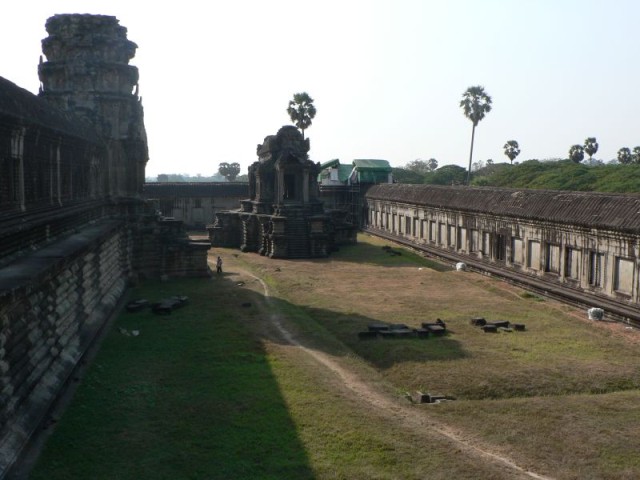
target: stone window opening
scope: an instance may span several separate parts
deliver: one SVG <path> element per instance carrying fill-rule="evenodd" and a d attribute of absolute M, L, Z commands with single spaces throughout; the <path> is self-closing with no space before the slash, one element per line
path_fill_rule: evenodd
<path fill-rule="evenodd" d="M 491 233 L 489 232 L 482 232 L 482 243 L 481 252 L 485 258 L 490 256 L 491 242 Z"/>
<path fill-rule="evenodd" d="M 633 260 L 631 259 L 620 257 L 615 257 L 614 291 L 627 295 L 631 295 L 633 293 L 634 275 L 635 265 Z"/>
<path fill-rule="evenodd" d="M 523 265 L 523 258 L 524 246 L 522 238 L 512 237 L 511 246 L 511 258 L 510 260 L 512 264 L 517 265 Z"/>
<path fill-rule="evenodd" d="M 284 191 L 283 196 L 284 200 L 297 200 L 296 178 L 296 174 L 284 173 Z"/>
<path fill-rule="evenodd" d="M 540 253 L 541 249 L 540 246 L 540 242 L 536 240 L 529 240 L 527 247 L 527 267 L 536 270 L 540 270 Z"/>
<path fill-rule="evenodd" d="M 564 277 L 570 279 L 577 280 L 579 274 L 578 269 L 579 265 L 578 254 L 580 252 L 572 247 L 566 247 L 565 254 Z"/>
<path fill-rule="evenodd" d="M 560 246 L 556 244 L 547 243 L 546 247 L 545 258 L 545 272 L 559 274 L 560 270 Z"/>
<path fill-rule="evenodd" d="M 505 235 L 501 234 L 496 234 L 495 248 L 495 256 L 496 260 L 500 261 L 504 261 L 506 258 L 506 240 Z"/>
<path fill-rule="evenodd" d="M 454 225 L 449 224 L 448 226 L 447 237 L 447 246 L 455 250 L 457 237 L 456 232 L 456 226 Z"/>
<path fill-rule="evenodd" d="M 470 230 L 469 243 L 469 252 L 472 253 L 476 253 L 478 249 L 478 230 L 476 229 L 472 229 Z"/>
<path fill-rule="evenodd" d="M 604 259 L 605 255 L 603 253 L 599 253 L 595 251 L 591 251 L 589 257 L 589 276 L 588 280 L 590 285 L 596 287 L 603 287 L 603 277 Z"/>

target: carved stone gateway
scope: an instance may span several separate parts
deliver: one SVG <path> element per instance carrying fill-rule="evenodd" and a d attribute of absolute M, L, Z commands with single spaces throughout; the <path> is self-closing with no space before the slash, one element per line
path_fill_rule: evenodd
<path fill-rule="evenodd" d="M 329 243 L 328 218 L 324 212 L 322 203 L 318 198 L 317 178 L 320 164 L 314 164 L 308 157 L 309 143 L 294 126 L 283 126 L 276 135 L 267 136 L 264 141 L 257 149 L 258 161 L 249 166 L 249 199 L 242 201 L 240 210 L 216 213 L 215 224 L 209 229 L 212 246 L 239 248 L 244 251 L 256 252 L 275 258 L 306 258 L 327 256 Z"/>

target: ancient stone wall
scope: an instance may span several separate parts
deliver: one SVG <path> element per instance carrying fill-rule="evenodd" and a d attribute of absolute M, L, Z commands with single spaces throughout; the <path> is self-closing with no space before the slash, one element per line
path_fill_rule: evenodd
<path fill-rule="evenodd" d="M 39 71 L 42 87 L 38 97 L 0 77 L 0 478 L 3 478 L 83 354 L 116 309 L 130 279 L 137 277 L 208 275 L 207 242 L 190 242 L 180 222 L 163 222 L 153 210 L 146 210 L 142 198 L 147 149 L 142 108 L 137 89 L 138 70 L 128 64 L 136 49 L 115 17 L 87 15 L 59 15 L 47 20 L 48 37 L 42 43 L 48 61 L 40 63 Z"/>
<path fill-rule="evenodd" d="M 115 308 L 125 289 L 131 270 L 130 266 L 131 236 L 121 221 L 106 221 L 46 247 L 0 270 L 0 476 L 11 464 L 46 412 L 50 402 L 64 385 L 75 366 Z"/>
<path fill-rule="evenodd" d="M 547 192 L 549 206 L 544 205 L 544 192 L 535 192 L 540 208 L 560 209 L 559 215 L 564 215 L 562 222 L 553 220 L 551 212 L 548 218 L 535 218 L 536 207 L 531 204 L 521 217 L 510 214 L 515 196 L 512 192 L 503 192 L 507 203 L 502 205 L 496 199 L 501 192 L 476 192 L 475 201 L 473 191 L 443 193 L 447 195 L 468 195 L 468 208 L 463 200 L 453 200 L 448 204 L 428 199 L 427 185 L 420 192 L 423 202 L 403 197 L 391 186 L 385 186 L 367 197 L 367 229 L 392 236 L 449 259 L 471 263 L 478 268 L 505 274 L 514 273 L 526 284 L 527 279 L 547 285 L 549 290 L 559 289 L 588 295 L 594 307 L 605 301 L 612 301 L 619 306 L 619 317 L 628 317 L 640 322 L 639 304 L 640 248 L 640 230 L 635 223 L 627 221 L 615 226 L 628 207 L 639 199 L 633 196 L 592 194 L 586 201 L 591 206 L 591 210 L 577 209 L 574 223 L 570 217 L 573 203 L 585 200 L 585 193 L 565 194 L 563 204 L 558 206 L 558 192 Z M 492 195 L 491 211 L 482 211 L 477 207 L 487 200 L 483 196 Z M 588 226 L 582 220 L 590 217 L 594 218 L 594 225 Z M 433 197 L 441 196 L 443 192 L 430 192 Z M 597 206 L 606 204 L 606 210 Z"/>
<path fill-rule="evenodd" d="M 208 251 L 211 245 L 207 237 L 201 241 L 190 239 L 185 232 L 182 222 L 177 220 L 158 218 L 154 215 L 150 214 L 145 216 L 140 216 L 132 230 L 132 234 L 134 239 L 132 260 L 135 273 L 139 278 L 158 278 L 162 276 L 173 277 L 206 277 L 210 275 L 207 259 Z"/>
<path fill-rule="evenodd" d="M 144 184 L 144 198 L 154 203 L 160 214 L 165 217 L 169 217 L 182 221 L 187 228 L 202 230 L 214 222 L 216 213 L 239 208 L 241 201 L 249 198 L 249 188 L 248 183 L 235 182 L 205 183 L 163 183 L 156 182 Z"/>

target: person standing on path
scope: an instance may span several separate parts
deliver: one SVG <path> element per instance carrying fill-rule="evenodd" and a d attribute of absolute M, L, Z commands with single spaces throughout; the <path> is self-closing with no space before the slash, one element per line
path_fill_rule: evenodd
<path fill-rule="evenodd" d="M 220 256 L 217 257 L 216 268 L 216 272 L 219 274 L 223 273 L 222 272 L 222 266 L 223 262 Z"/>

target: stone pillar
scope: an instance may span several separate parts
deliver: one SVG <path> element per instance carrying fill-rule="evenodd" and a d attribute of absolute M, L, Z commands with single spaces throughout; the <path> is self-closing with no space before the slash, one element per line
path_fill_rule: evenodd
<path fill-rule="evenodd" d="M 277 169 L 276 194 L 276 203 L 283 203 L 284 197 L 284 171 L 281 169 Z"/>
<path fill-rule="evenodd" d="M 24 139 L 26 128 L 22 127 L 12 132 L 11 143 L 11 154 L 14 159 L 17 160 L 17 177 L 16 192 L 18 199 L 19 207 L 22 212 L 26 210 L 25 198 L 24 167 Z"/>
<path fill-rule="evenodd" d="M 303 177 L 302 181 L 303 185 L 302 199 L 303 203 L 308 203 L 309 201 L 309 172 L 306 168 L 303 172 Z"/>

